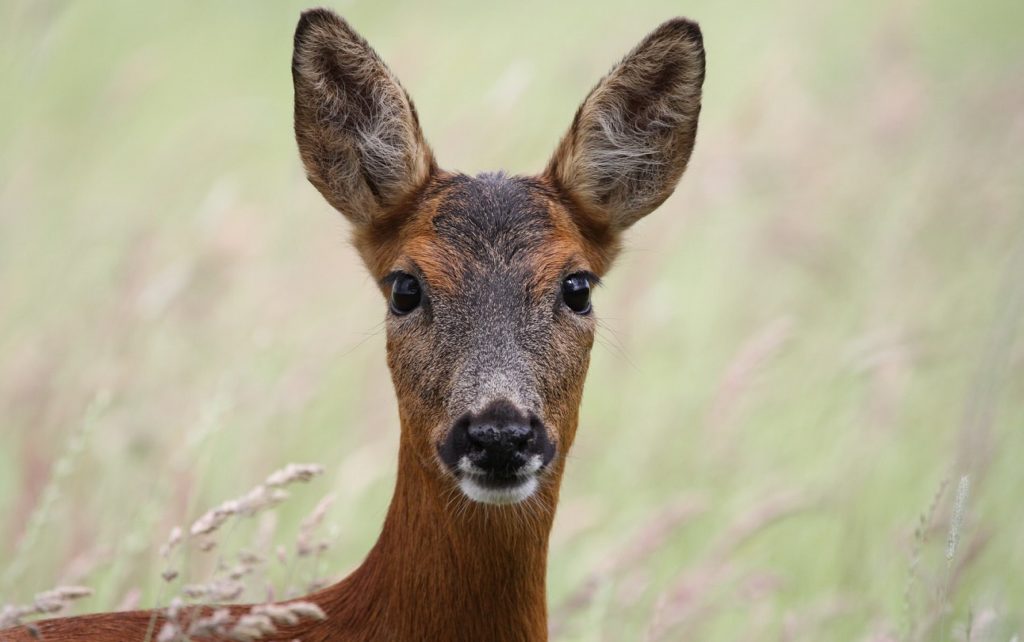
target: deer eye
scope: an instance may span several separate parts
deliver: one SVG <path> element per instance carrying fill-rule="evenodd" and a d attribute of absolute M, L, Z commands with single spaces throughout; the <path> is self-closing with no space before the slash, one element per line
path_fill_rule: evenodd
<path fill-rule="evenodd" d="M 591 286 L 589 278 L 586 274 L 573 274 L 564 279 L 562 285 L 562 296 L 565 303 L 573 312 L 582 315 L 588 314 L 592 308 L 590 298 Z"/>
<path fill-rule="evenodd" d="M 397 315 L 404 315 L 410 313 L 418 307 L 421 301 L 422 295 L 420 285 L 416 278 L 406 273 L 398 273 L 393 280 L 389 305 L 392 312 Z"/>

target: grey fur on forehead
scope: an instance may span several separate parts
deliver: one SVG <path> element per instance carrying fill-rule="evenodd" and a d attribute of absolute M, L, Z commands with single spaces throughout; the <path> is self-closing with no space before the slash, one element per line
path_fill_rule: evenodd
<path fill-rule="evenodd" d="M 433 227 L 438 236 L 465 254 L 480 259 L 527 260 L 526 252 L 536 248 L 547 238 L 554 226 L 543 195 L 543 189 L 535 179 L 523 177 L 511 177 L 499 172 L 482 174 L 476 177 L 457 175 L 451 178 L 445 198 L 438 206 L 433 221 Z"/>
<path fill-rule="evenodd" d="M 442 348 L 446 360 L 456 364 L 445 399 L 449 413 L 477 412 L 494 400 L 505 399 L 528 411 L 542 416 L 545 404 L 539 392 L 540 370 L 553 359 L 554 302 L 531 295 L 529 287 L 534 269 L 532 262 L 536 249 L 549 239 L 554 226 L 542 186 L 535 179 L 490 173 L 473 177 L 459 174 L 446 179 L 443 199 L 437 206 L 432 223 L 439 240 L 453 248 L 467 277 L 453 294 L 437 292 L 432 298 L 433 327 L 438 337 L 444 337 Z"/>

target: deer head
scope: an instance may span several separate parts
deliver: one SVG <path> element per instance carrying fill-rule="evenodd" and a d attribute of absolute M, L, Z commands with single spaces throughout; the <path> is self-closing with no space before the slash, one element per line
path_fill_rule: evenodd
<path fill-rule="evenodd" d="M 421 131 L 415 107 L 398 80 L 368 44 L 341 18 L 324 9 L 305 13 L 296 31 L 293 64 L 296 139 L 310 181 L 352 224 L 353 242 L 386 302 L 387 357 L 400 408 L 402 445 L 442 488 L 456 487 L 473 501 L 496 504 L 524 501 L 546 486 L 556 486 L 576 430 L 578 411 L 597 323 L 589 293 L 613 262 L 624 230 L 659 206 L 672 192 L 688 163 L 696 134 L 704 72 L 704 55 L 699 27 L 683 18 L 664 23 L 622 60 L 586 97 L 544 172 L 520 178 L 497 173 L 472 177 L 439 169 Z"/>

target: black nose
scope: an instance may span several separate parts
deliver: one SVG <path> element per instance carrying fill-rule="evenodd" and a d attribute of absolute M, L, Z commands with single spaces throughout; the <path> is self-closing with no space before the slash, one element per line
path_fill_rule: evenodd
<path fill-rule="evenodd" d="M 467 429 L 468 450 L 467 455 L 474 464 L 489 472 L 510 474 L 527 463 L 529 446 L 536 438 L 536 431 L 532 426 L 519 423 L 504 423 L 501 419 L 493 417 L 481 417 L 478 421 L 471 423 Z"/>
<path fill-rule="evenodd" d="M 465 472 L 463 458 L 476 471 L 485 473 L 496 478 L 511 478 L 531 463 L 533 457 L 539 457 L 539 467 L 548 463 L 554 451 L 541 420 L 535 416 L 525 414 L 510 402 L 501 400 L 490 404 L 480 413 L 464 415 L 452 428 L 448 437 L 440 449 L 441 458 L 452 469 Z"/>

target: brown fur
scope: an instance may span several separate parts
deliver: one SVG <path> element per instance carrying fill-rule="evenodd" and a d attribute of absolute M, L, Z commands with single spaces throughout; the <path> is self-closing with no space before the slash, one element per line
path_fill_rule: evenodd
<path fill-rule="evenodd" d="M 331 204 L 356 224 L 364 224 L 403 204 L 434 170 L 433 157 L 423 138 L 414 106 L 396 78 L 363 39 L 345 22 L 327 10 L 315 10 L 304 13 L 296 31 L 292 68 L 295 87 L 295 134 L 310 180 Z"/>
<path fill-rule="evenodd" d="M 579 208 L 580 220 L 585 227 L 609 227 L 619 232 L 658 207 L 671 193 L 686 167 L 694 144 L 700 110 L 705 63 L 701 32 L 695 23 L 680 18 L 664 23 L 643 41 L 593 89 L 578 111 L 572 125 L 560 144 L 545 173 L 554 184 L 569 193 Z"/>
<path fill-rule="evenodd" d="M 381 535 L 363 564 L 345 580 L 306 598 L 324 609 L 326 620 L 287 629 L 263 639 L 315 642 L 540 641 L 547 639 L 545 584 L 547 546 L 566 456 L 575 437 L 580 402 L 596 326 L 594 315 L 569 312 L 561 298 L 561 279 L 579 271 L 605 274 L 619 249 L 621 232 L 668 197 L 685 168 L 694 143 L 703 75 L 703 51 L 698 26 L 682 19 L 666 22 L 641 43 L 589 94 L 543 175 L 534 178 L 468 177 L 439 170 L 421 134 L 413 103 L 378 56 L 343 20 L 325 9 L 305 13 L 296 29 L 294 64 L 296 139 L 311 183 L 353 223 L 353 243 L 386 296 L 385 277 L 396 269 L 418 276 L 425 290 L 422 310 L 388 319 L 387 356 L 398 401 L 401 424 L 398 479 Z M 538 490 L 524 502 L 503 506 L 475 503 L 463 494 L 435 451 L 457 416 L 478 401 L 494 378 L 539 415 L 557 454 L 540 474 Z M 133 642 L 163 624 L 159 613 L 140 611 L 50 620 L 35 625 L 47 641 Z M 33 640 L 28 627 L 3 633 L 8 642 Z"/>

